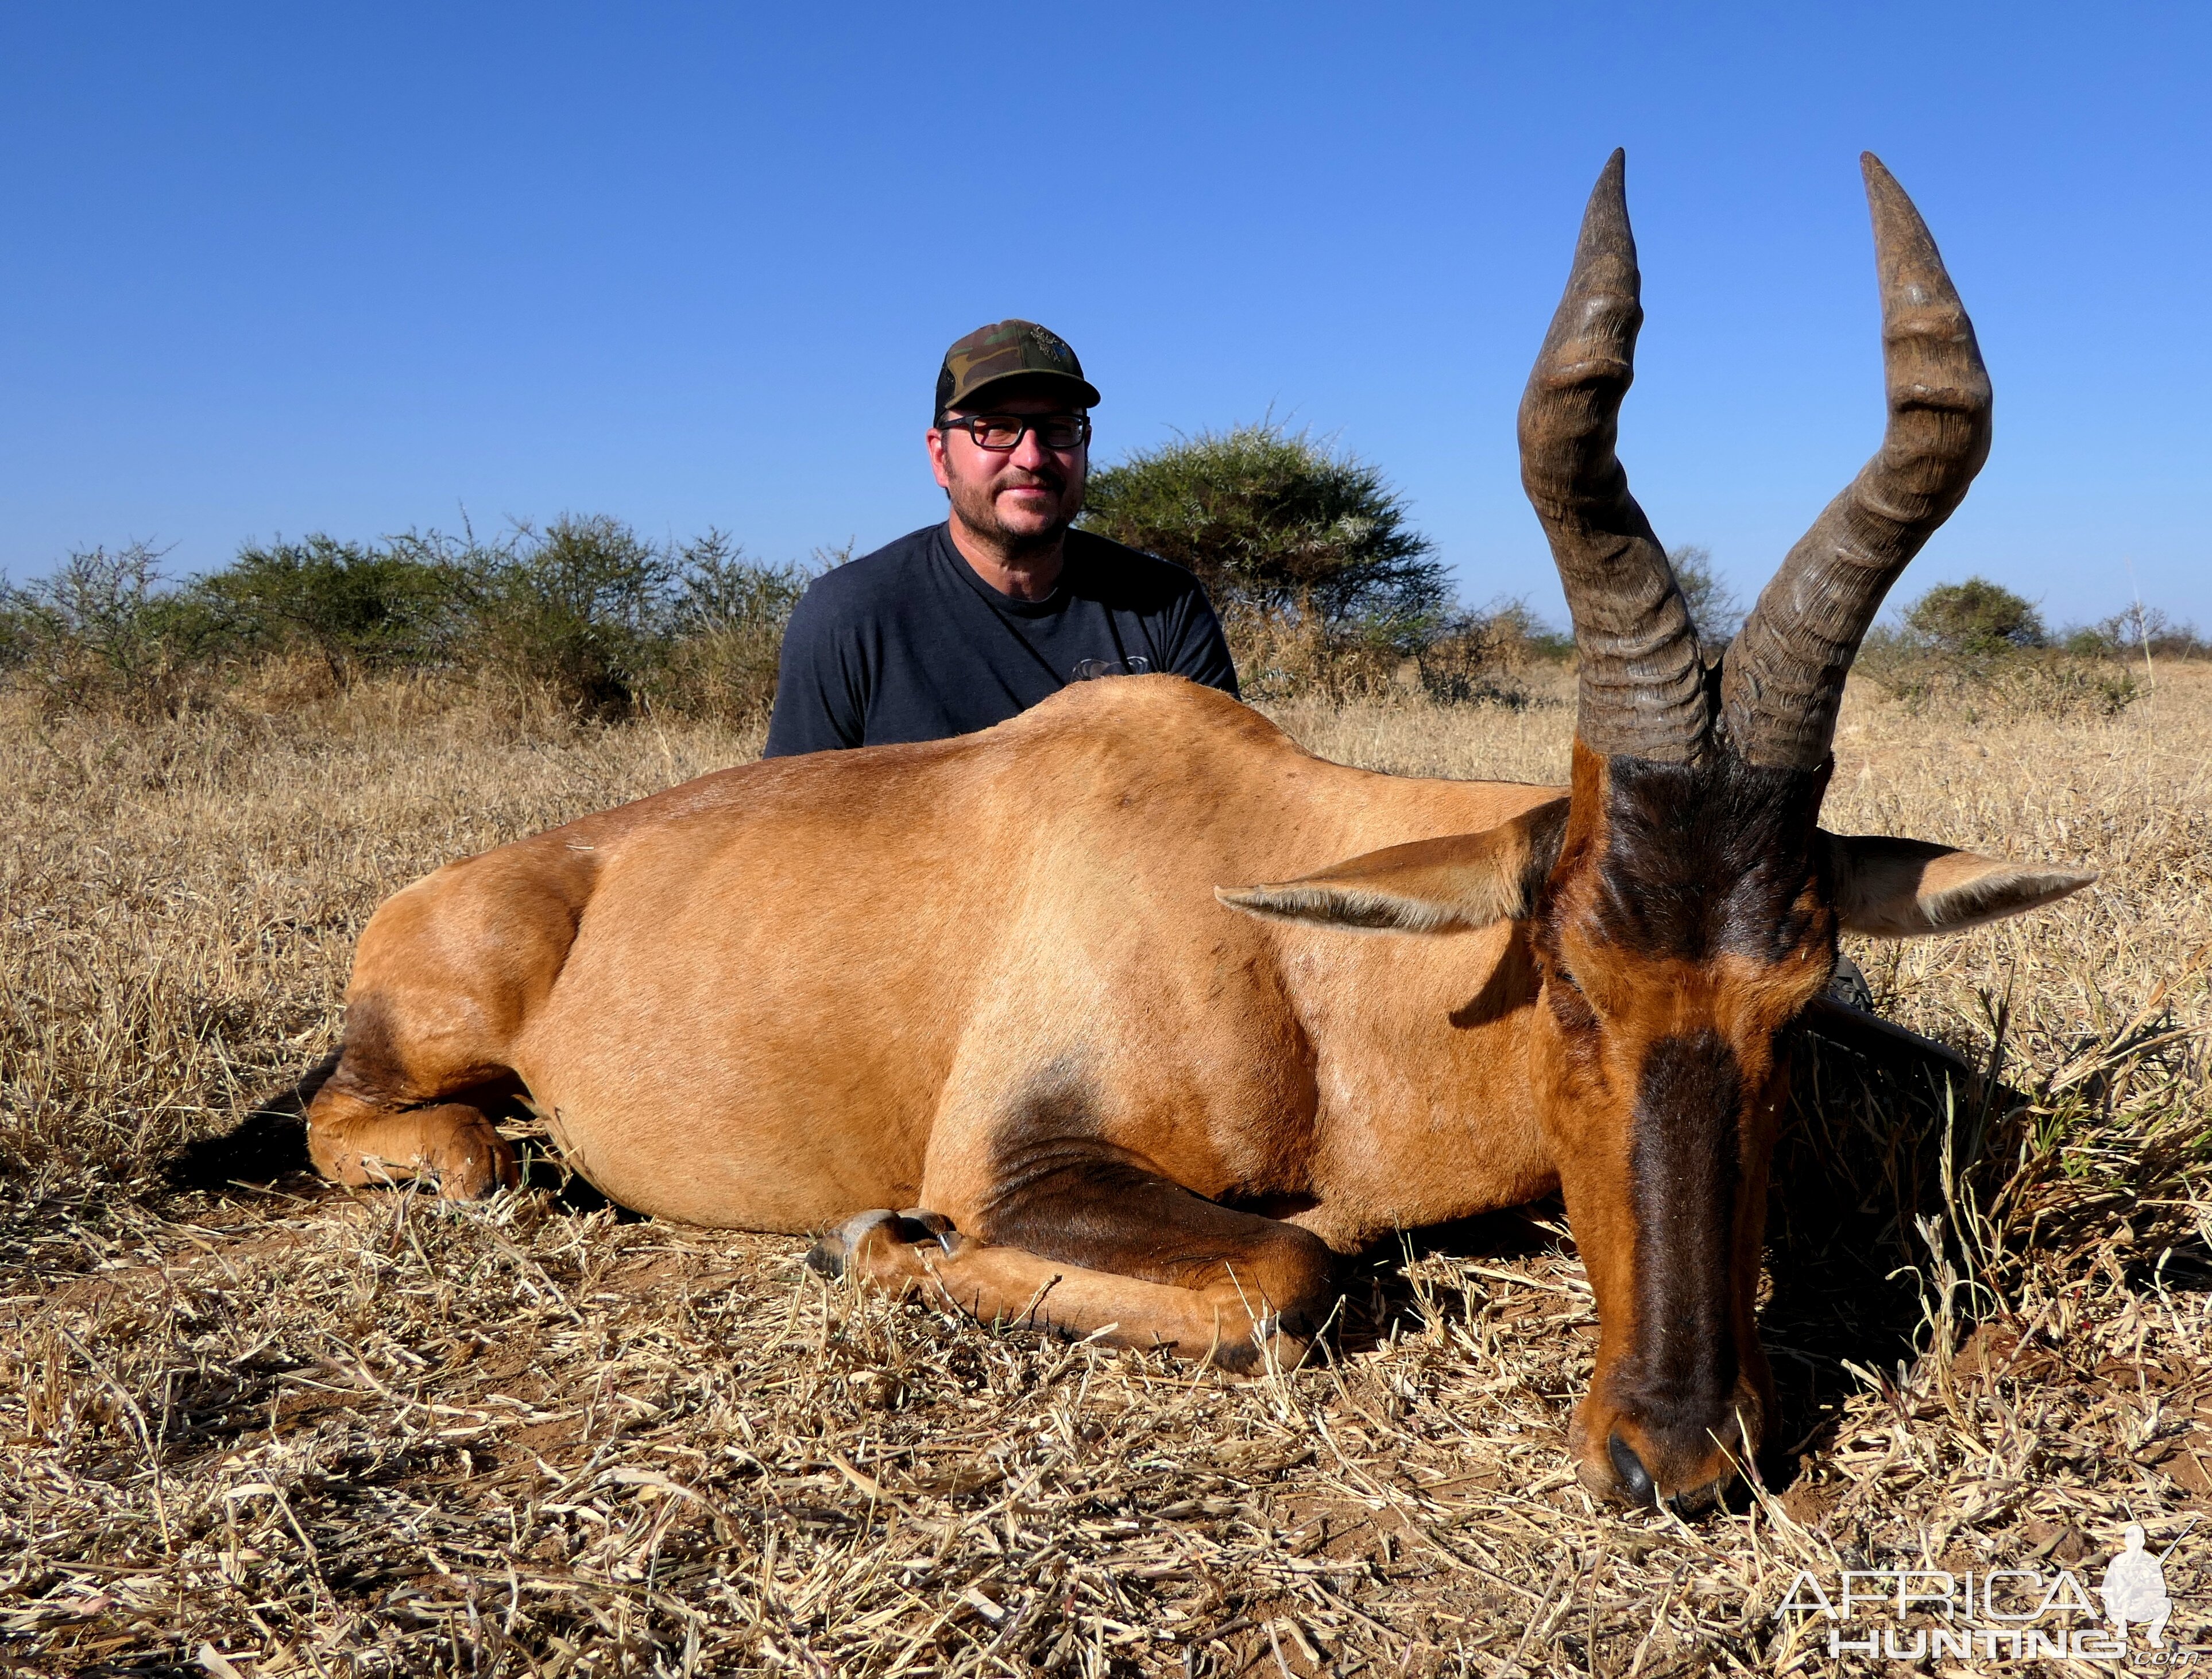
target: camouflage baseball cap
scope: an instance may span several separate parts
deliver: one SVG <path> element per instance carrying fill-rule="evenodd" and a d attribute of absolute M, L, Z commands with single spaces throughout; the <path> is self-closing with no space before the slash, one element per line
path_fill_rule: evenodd
<path fill-rule="evenodd" d="M 936 385 L 935 411 L 939 417 L 953 408 L 970 406 L 973 398 L 986 386 L 1015 377 L 1040 376 L 1064 381 L 1073 401 L 1086 408 L 1100 402 L 1099 392 L 1085 378 L 1074 350 L 1054 333 L 1033 321 L 1008 319 L 977 329 L 954 343 L 945 356 Z"/>

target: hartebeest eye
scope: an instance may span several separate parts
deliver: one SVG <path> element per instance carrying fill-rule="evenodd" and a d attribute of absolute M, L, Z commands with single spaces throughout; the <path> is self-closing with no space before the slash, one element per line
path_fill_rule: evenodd
<path fill-rule="evenodd" d="M 1540 979 L 1554 989 L 1555 1000 L 1564 1002 L 1577 1015 L 1589 1013 L 1589 1000 L 1582 983 L 1560 954 L 1554 951 L 1546 952 L 1539 957 Z"/>
<path fill-rule="evenodd" d="M 1571 970 L 1553 953 L 1541 958 L 1541 972 L 1545 985 L 1543 995 L 1553 1018 L 1568 1032 L 1583 1036 L 1598 1029 L 1598 1016 L 1591 1002 Z"/>

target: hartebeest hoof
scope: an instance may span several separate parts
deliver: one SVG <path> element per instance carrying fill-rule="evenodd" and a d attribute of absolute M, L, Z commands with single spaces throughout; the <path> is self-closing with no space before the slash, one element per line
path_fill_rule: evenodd
<path fill-rule="evenodd" d="M 1276 1319 L 1262 1319 L 1249 1334 L 1221 1341 L 1211 1349 L 1206 1362 L 1223 1373 L 1243 1379 L 1261 1379 L 1274 1373 L 1288 1374 L 1300 1367 L 1312 1348 L 1311 1338 L 1282 1332 Z"/>
<path fill-rule="evenodd" d="M 350 1187 L 388 1186 L 410 1181 L 434 1183 L 442 1199 L 477 1200 L 521 1181 L 515 1153 L 477 1108 L 463 1104 L 446 1104 L 386 1114 L 365 1112 L 318 1116 L 311 1110 L 308 1141 L 311 1157 L 323 1175 Z"/>
<path fill-rule="evenodd" d="M 834 1281 L 846 1275 L 866 1244 L 905 1244 L 932 1243 L 949 1252 L 959 1239 L 950 1220 L 926 1209 L 914 1208 L 901 1212 L 876 1208 L 855 1215 L 837 1229 L 821 1237 L 806 1253 L 804 1263 L 817 1274 Z"/>
<path fill-rule="evenodd" d="M 910 1208 L 901 1211 L 897 1216 L 902 1224 L 917 1226 L 929 1237 L 940 1238 L 954 1231 L 955 1227 L 951 1220 L 942 1214 L 923 1208 Z"/>

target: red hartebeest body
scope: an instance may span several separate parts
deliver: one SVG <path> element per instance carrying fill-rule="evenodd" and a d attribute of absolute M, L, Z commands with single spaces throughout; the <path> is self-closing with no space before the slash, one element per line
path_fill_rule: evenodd
<path fill-rule="evenodd" d="M 586 1177 L 638 1210 L 707 1224 L 817 1232 L 814 1262 L 893 1285 L 933 1287 L 969 1310 L 1253 1366 L 1295 1354 L 1329 1309 L 1333 1258 L 1387 1232 L 1562 1192 L 1600 1308 L 1601 1349 L 1572 1444 L 1585 1482 L 1629 1499 L 1705 1497 L 1759 1440 L 1769 1385 L 1753 1321 L 1767 1161 L 1784 1085 L 1783 1035 L 1830 977 L 1838 932 L 1936 933 L 2048 903 L 2091 879 L 1896 839 L 1837 838 L 1816 826 L 1842 676 L 1888 583 L 1960 497 L 1988 447 L 1988 388 L 1965 316 L 1912 207 L 1870 159 L 1892 410 L 1885 449 L 1798 544 L 1722 662 L 1710 666 L 1612 448 L 1640 312 L 1617 156 L 1593 198 L 1571 278 L 1522 409 L 1523 473 L 1565 582 L 1583 665 L 1570 788 L 1391 778 L 1318 761 L 1232 699 L 1167 678 L 1086 684 L 980 736 L 746 765 L 446 867 L 386 902 L 361 941 L 342 1059 L 309 1110 L 317 1164 L 346 1182 L 422 1169 L 462 1195 L 509 1180 L 514 1163 L 484 1116 L 495 1095 L 524 1094 Z"/>
<path fill-rule="evenodd" d="M 1560 805 L 1557 788 L 1395 778 L 1318 760 L 1236 700 L 1169 677 L 1082 684 L 1006 725 L 957 740 L 765 762 L 726 771 L 441 869 L 388 900 L 365 934 L 349 995 L 348 1052 L 315 1112 L 328 1125 L 364 1070 L 383 1107 L 402 1061 L 416 1101 L 519 1081 L 576 1169 L 625 1206 L 702 1224 L 798 1232 L 823 1228 L 869 1205 L 926 1206 L 978 1232 L 1029 1156 L 1085 1139 L 1210 1201 L 1308 1203 L 1285 1249 L 1316 1263 L 1388 1231 L 1534 1198 L 1557 1183 L 1522 1076 L 1533 974 L 1510 921 L 1432 941 L 1367 939 L 1232 912 L 1214 902 L 1218 881 L 1295 874 L 1303 862 L 1474 830 Z M 485 1135 L 437 1163 L 478 1187 L 499 1165 Z M 1325 1276 L 1301 1280 L 1298 1306 Z"/>

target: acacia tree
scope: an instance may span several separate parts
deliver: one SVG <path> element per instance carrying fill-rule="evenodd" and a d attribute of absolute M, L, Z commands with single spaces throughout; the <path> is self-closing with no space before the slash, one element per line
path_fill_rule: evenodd
<path fill-rule="evenodd" d="M 1984 655 L 2045 647 L 2049 637 L 2039 613 L 2032 603 L 2002 586 L 1977 575 L 1961 583 L 1936 586 L 1904 610 L 1902 616 L 1908 635 L 1923 643 L 1950 654 Z"/>
<path fill-rule="evenodd" d="M 1716 659 L 1741 627 L 1747 613 L 1738 597 L 1712 566 L 1710 549 L 1698 545 L 1681 545 L 1668 551 L 1668 557 L 1676 581 L 1709 660 Z"/>
<path fill-rule="evenodd" d="M 1412 643 L 1431 633 L 1447 611 L 1449 591 L 1432 541 L 1408 526 L 1405 504 L 1376 467 L 1298 432 L 1265 422 L 1192 435 L 1128 457 L 1091 475 L 1083 527 L 1184 566 L 1196 575 L 1224 608 L 1242 604 L 1279 614 L 1316 616 L 1328 629 L 1370 639 Z"/>

